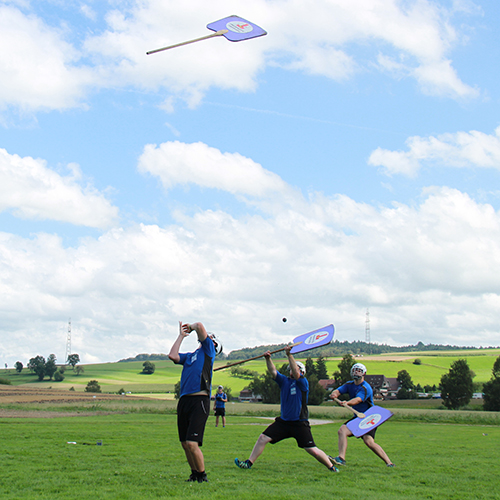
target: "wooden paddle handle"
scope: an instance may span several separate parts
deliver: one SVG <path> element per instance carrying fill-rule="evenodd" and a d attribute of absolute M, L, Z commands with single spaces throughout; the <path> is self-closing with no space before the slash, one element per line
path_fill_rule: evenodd
<path fill-rule="evenodd" d="M 179 43 L 165 47 L 153 50 L 146 52 L 147 55 L 153 54 L 159 52 L 171 49 L 172 48 L 178 47 L 197 42 L 203 40 L 218 36 L 221 36 L 227 33 L 228 31 L 227 29 L 223 29 L 211 34 L 195 39 Z"/>
<path fill-rule="evenodd" d="M 253 357 L 240 361 L 230 364 L 225 365 L 214 369 L 213 372 L 220 370 L 238 365 L 245 363 L 249 361 L 257 359 L 262 357 L 266 354 L 264 352 L 263 354 Z M 273 354 L 285 350 L 287 346 L 284 347 L 270 352 L 270 354 Z M 302 343 L 303 342 L 299 342 L 292 344 L 291 347 L 293 347 Z"/>
<path fill-rule="evenodd" d="M 365 418 L 365 414 L 360 412 L 359 412 L 352 407 L 350 406 L 346 406 L 342 404 L 342 401 L 337 398 L 334 398 L 335 401 L 340 405 L 352 411 L 357 417 L 361 418 Z"/>

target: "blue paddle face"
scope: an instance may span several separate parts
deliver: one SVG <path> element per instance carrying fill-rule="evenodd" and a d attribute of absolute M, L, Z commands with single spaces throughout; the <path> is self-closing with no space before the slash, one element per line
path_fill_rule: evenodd
<path fill-rule="evenodd" d="M 207 28 L 214 31 L 227 30 L 229 31 L 222 35 L 229 40 L 235 42 L 263 36 L 267 34 L 267 32 L 258 26 L 237 16 L 229 16 L 229 17 L 213 22 L 207 25 Z"/>
<path fill-rule="evenodd" d="M 328 326 L 299 336 L 294 339 L 293 342 L 294 343 L 300 342 L 300 344 L 293 347 L 290 352 L 294 354 L 328 344 L 332 341 L 334 334 L 334 325 L 328 325 Z"/>
<path fill-rule="evenodd" d="M 373 406 L 364 412 L 366 418 L 357 418 L 348 422 L 347 426 L 351 431 L 355 437 L 359 437 L 367 433 L 371 430 L 377 427 L 393 416 L 392 412 L 384 408 L 377 406 Z"/>

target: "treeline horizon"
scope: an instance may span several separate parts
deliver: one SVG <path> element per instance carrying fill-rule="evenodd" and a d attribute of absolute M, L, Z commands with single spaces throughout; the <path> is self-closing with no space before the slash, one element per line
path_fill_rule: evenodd
<path fill-rule="evenodd" d="M 423 344 L 421 341 L 414 345 L 407 345 L 398 347 L 385 344 L 375 344 L 362 341 L 341 341 L 335 340 L 327 345 L 296 354 L 295 358 L 320 357 L 335 357 L 342 356 L 346 354 L 362 355 L 409 352 L 442 351 L 469 350 L 488 350 L 500 348 L 500 346 L 494 347 L 484 347 L 464 346 L 433 344 Z M 268 350 L 272 351 L 286 347 L 287 344 L 271 344 L 233 350 L 227 355 L 222 354 L 216 359 L 238 360 L 242 360 L 257 356 L 264 354 Z M 169 359 L 167 354 L 150 354 L 142 353 L 132 357 L 117 361 L 120 362 L 164 360 Z M 282 351 L 271 355 L 275 359 L 285 358 L 285 353 Z"/>

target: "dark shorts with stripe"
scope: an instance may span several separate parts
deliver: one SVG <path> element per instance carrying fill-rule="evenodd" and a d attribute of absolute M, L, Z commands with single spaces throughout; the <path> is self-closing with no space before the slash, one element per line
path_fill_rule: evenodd
<path fill-rule="evenodd" d="M 278 416 L 273 424 L 272 424 L 262 433 L 271 439 L 271 445 L 285 439 L 293 437 L 297 442 L 298 446 L 301 448 L 311 448 L 316 446 L 312 434 L 309 422 L 307 421 L 285 421 Z"/>
<path fill-rule="evenodd" d="M 188 441 L 198 442 L 199 446 L 202 446 L 204 432 L 206 423 L 209 415 L 210 403 L 210 399 L 208 395 L 201 395 L 191 396 L 187 395 L 181 397 L 178 403 L 177 410 L 177 422 L 179 439 L 181 442 Z"/>

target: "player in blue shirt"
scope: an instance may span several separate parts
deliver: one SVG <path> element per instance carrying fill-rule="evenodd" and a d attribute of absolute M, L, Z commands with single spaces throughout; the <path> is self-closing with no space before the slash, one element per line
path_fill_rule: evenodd
<path fill-rule="evenodd" d="M 265 354 L 267 369 L 280 388 L 281 408 L 281 416 L 276 418 L 274 423 L 269 426 L 259 437 L 248 460 L 242 461 L 236 458 L 235 463 L 239 468 L 250 469 L 260 455 L 268 443 L 274 444 L 284 439 L 292 437 L 296 439 L 298 445 L 333 472 L 338 472 L 337 468 L 331 463 L 327 454 L 315 445 L 308 420 L 308 410 L 307 406 L 309 387 L 308 381 L 305 377 L 305 368 L 303 364 L 295 361 L 290 351 L 293 346 L 289 345 L 285 350 L 289 363 L 290 376 L 286 377 L 278 372 L 273 362 L 269 351 Z"/>
<path fill-rule="evenodd" d="M 217 391 L 215 395 L 214 409 L 216 420 L 215 427 L 218 427 L 219 421 L 219 417 L 222 417 L 222 422 L 224 428 L 226 424 L 225 411 L 225 404 L 228 400 L 227 395 L 223 390 L 223 386 L 219 385 Z"/>
<path fill-rule="evenodd" d="M 364 379 L 367 369 L 362 363 L 356 363 L 351 368 L 350 374 L 353 379 L 332 392 L 330 398 L 337 398 L 342 394 L 348 394 L 350 399 L 346 401 L 342 401 L 341 405 L 345 407 L 351 407 L 361 413 L 363 413 L 374 405 L 373 400 L 373 391 L 370 385 Z M 340 427 L 338 434 L 338 444 L 339 454 L 336 458 L 329 457 L 332 462 L 338 465 L 346 465 L 345 459 L 347 447 L 347 438 L 354 435 L 347 426 L 347 422 Z M 395 466 L 380 445 L 375 442 L 374 439 L 377 428 L 375 428 L 361 436 L 365 444 L 390 467 Z"/>
<path fill-rule="evenodd" d="M 179 323 L 179 334 L 170 351 L 169 357 L 174 363 L 183 365 L 180 384 L 180 392 L 177 410 L 177 420 L 179 439 L 184 450 L 188 462 L 191 468 L 191 474 L 188 481 L 201 483 L 208 481 L 205 470 L 204 457 L 201 449 L 206 422 L 209 416 L 212 373 L 214 359 L 222 350 L 222 346 L 214 334 L 208 333 L 202 323 L 185 324 Z M 193 353 L 179 353 L 181 343 L 192 331 L 196 331 L 200 345 Z"/>

